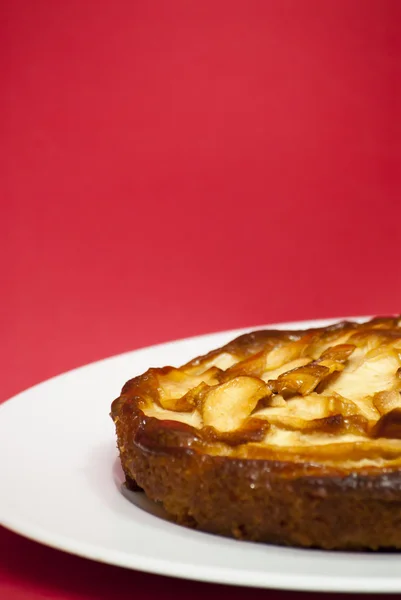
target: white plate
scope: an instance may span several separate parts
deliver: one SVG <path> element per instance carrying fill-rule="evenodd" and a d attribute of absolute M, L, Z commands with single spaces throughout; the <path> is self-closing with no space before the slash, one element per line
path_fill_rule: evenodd
<path fill-rule="evenodd" d="M 401 592 L 401 554 L 340 553 L 286 548 L 237 541 L 190 530 L 171 523 L 142 494 L 128 493 L 122 490 L 123 479 L 117 458 L 114 427 L 109 415 L 110 404 L 126 380 L 151 366 L 178 365 L 195 356 L 227 342 L 243 330 L 214 334 L 165 344 L 125 354 L 92 364 L 54 378 L 20 394 L 0 407 L 0 522 L 11 530 L 53 547 L 95 560 L 149 572 L 211 582 L 283 589 L 355 592 Z M 330 321 L 314 321 L 279 326 L 294 328 L 326 324 Z"/>

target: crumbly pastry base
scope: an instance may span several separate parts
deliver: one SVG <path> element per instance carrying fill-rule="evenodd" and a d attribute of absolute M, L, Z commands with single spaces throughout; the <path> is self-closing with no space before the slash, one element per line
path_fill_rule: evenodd
<path fill-rule="evenodd" d="M 273 454 L 269 431 L 278 427 L 276 410 L 273 427 L 253 415 L 260 413 L 269 422 L 269 408 L 276 406 L 277 380 L 268 384 L 273 392 L 258 399 L 250 414 L 234 430 L 232 421 L 219 429 L 205 423 L 206 412 L 221 406 L 223 396 L 215 406 L 216 391 L 225 391 L 224 384 L 239 376 L 237 366 L 242 363 L 255 370 L 254 356 L 268 356 L 272 349 L 307 339 L 309 351 L 325 339 L 323 352 L 345 338 L 364 339 L 365 362 L 383 352 L 397 357 L 401 332 L 399 318 L 376 320 L 366 325 L 347 324 L 310 332 L 260 332 L 243 336 L 230 344 L 184 366 L 181 371 L 194 377 L 210 369 L 210 363 L 221 361 L 221 355 L 235 356 L 236 361 L 226 368 L 220 368 L 206 387 L 177 391 L 177 369 L 154 369 L 126 383 L 120 396 L 112 405 L 112 417 L 115 423 L 121 462 L 129 489 L 143 489 L 150 499 L 162 503 L 169 515 L 179 523 L 213 533 L 248 540 L 285 545 L 331 549 L 401 549 L 401 463 L 399 411 L 394 390 L 399 395 L 398 368 L 392 381 L 388 380 L 384 398 L 381 388 L 368 396 L 366 410 L 358 398 L 356 414 L 334 415 L 309 420 L 314 426 L 307 429 L 301 421 L 301 435 L 297 430 L 299 452 L 291 445 L 275 445 Z M 298 399 L 311 403 L 322 400 L 306 389 L 302 371 L 296 372 L 298 389 L 303 384 L 304 397 L 293 389 L 281 391 L 287 406 Z M 351 460 L 336 448 L 345 448 L 343 438 L 349 446 L 359 448 Z M 332 393 L 332 379 L 323 387 L 321 380 L 317 384 L 322 395 Z M 230 395 L 231 409 L 242 411 L 243 401 Z M 287 417 L 282 417 L 284 431 L 295 432 Z M 171 373 L 175 392 L 165 384 Z M 320 435 L 318 444 L 309 448 L 309 441 Z M 334 449 L 333 454 L 321 452 L 321 446 Z M 184 407 L 183 396 L 194 405 Z M 202 423 L 195 417 L 195 412 L 201 414 Z M 314 357 L 308 373 L 317 361 Z M 241 377 L 250 375 L 242 369 Z"/>

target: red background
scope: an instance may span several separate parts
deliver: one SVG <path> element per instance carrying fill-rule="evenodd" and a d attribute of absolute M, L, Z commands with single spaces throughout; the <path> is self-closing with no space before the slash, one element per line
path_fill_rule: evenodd
<path fill-rule="evenodd" d="M 285 320 L 357 314 L 400 312 L 401 122 L 401 3 L 397 0 L 208 1 L 168 0 L 69 2 L 9 0 L 1 2 L 0 184 L 1 198 L 0 247 L 1 282 L 0 327 L 1 401 L 40 380 L 94 359 L 170 339 L 216 330 Z M 222 591 L 216 586 L 168 580 L 98 565 L 42 547 L 0 530 L 0 596 L 10 598 L 115 598 L 111 582 L 117 582 L 119 594 L 158 595 L 168 587 L 176 597 Z"/>

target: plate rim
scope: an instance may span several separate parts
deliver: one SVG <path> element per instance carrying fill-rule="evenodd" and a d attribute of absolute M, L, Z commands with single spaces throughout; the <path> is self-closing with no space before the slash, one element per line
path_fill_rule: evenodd
<path fill-rule="evenodd" d="M 198 568 L 181 563 L 158 559 L 144 559 L 139 554 L 135 554 L 135 567 L 130 560 L 125 560 L 127 553 L 115 551 L 105 559 L 103 553 L 95 551 L 95 545 L 80 543 L 75 546 L 74 543 L 58 545 L 57 536 L 43 535 L 39 538 L 35 531 L 40 532 L 41 528 L 27 527 L 23 534 L 11 525 L 1 521 L 2 527 L 20 536 L 58 551 L 89 560 L 113 566 L 160 576 L 169 577 L 191 581 L 249 588 L 289 591 L 330 593 L 373 594 L 382 593 L 389 594 L 400 593 L 401 585 L 401 576 L 397 579 L 387 580 L 382 577 L 377 577 L 366 580 L 361 576 L 355 577 L 341 576 L 341 578 L 322 575 L 314 575 L 300 574 L 294 575 L 269 573 L 269 583 L 264 579 L 264 575 L 258 570 L 247 572 L 248 582 L 239 576 L 237 571 L 224 567 L 208 566 L 206 575 L 206 568 Z M 309 549 L 296 549 L 307 552 Z"/>

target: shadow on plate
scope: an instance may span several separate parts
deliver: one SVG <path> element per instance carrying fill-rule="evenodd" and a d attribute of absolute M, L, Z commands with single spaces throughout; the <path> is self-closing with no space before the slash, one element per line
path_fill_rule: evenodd
<path fill-rule="evenodd" d="M 125 485 L 125 477 L 122 470 L 116 447 L 114 441 L 110 441 L 110 443 L 102 444 L 92 448 L 89 456 L 89 460 L 85 467 L 85 474 L 87 483 L 95 494 L 99 498 L 115 512 L 117 506 L 120 513 L 128 517 L 132 514 L 133 506 L 139 509 L 149 518 L 155 517 L 161 520 L 167 524 L 174 524 L 174 522 L 167 514 L 161 505 L 148 499 L 143 491 L 134 492 L 127 489 Z"/>
<path fill-rule="evenodd" d="M 148 499 L 146 495 L 143 491 L 131 491 L 126 487 L 124 474 L 122 470 L 119 458 L 117 457 L 114 462 L 112 471 L 113 473 L 113 479 L 118 489 L 125 498 L 137 507 L 152 515 L 170 522 L 174 522 L 165 511 L 161 504 L 155 502 Z"/>

